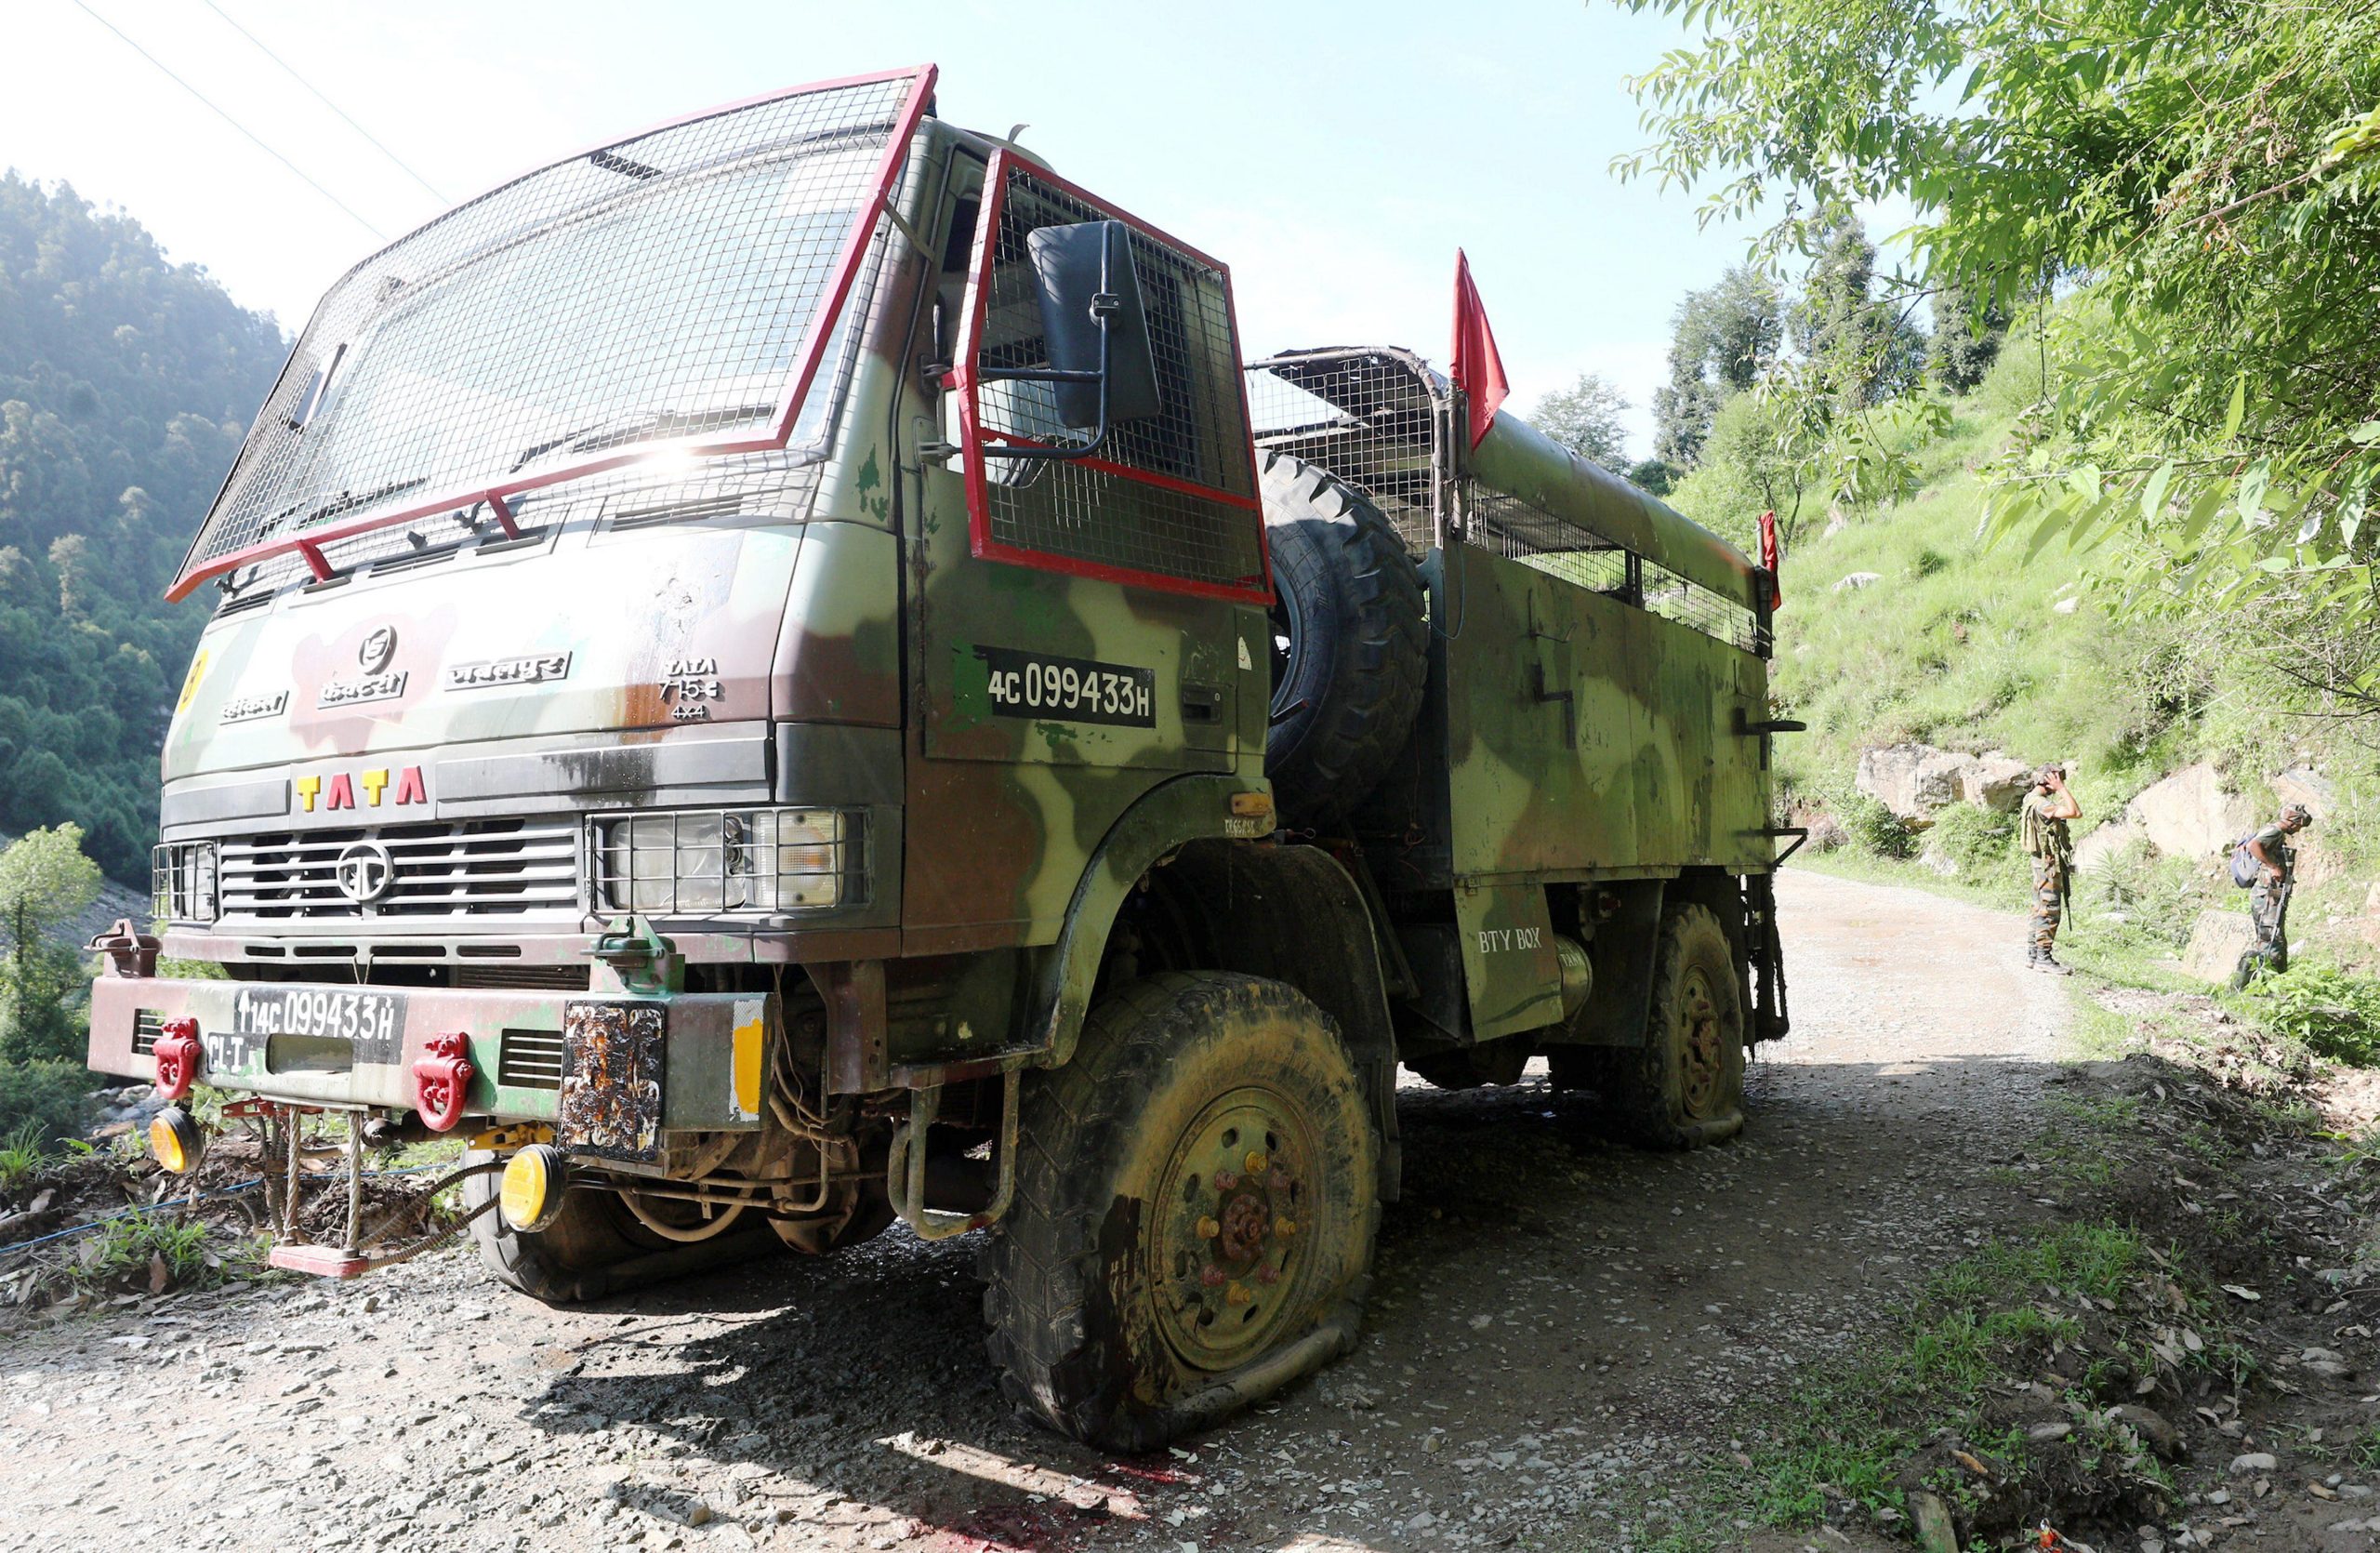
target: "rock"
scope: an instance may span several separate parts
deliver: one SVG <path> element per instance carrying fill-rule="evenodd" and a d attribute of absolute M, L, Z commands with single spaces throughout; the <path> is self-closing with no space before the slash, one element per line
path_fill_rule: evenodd
<path fill-rule="evenodd" d="M 2269 1453 L 2249 1453 L 2237 1455 L 2230 1461 L 2228 1468 L 2229 1476 L 2240 1477 L 2271 1472 L 2278 1469 L 2278 1459 Z"/>
<path fill-rule="evenodd" d="M 1805 845 L 1813 854 L 1833 851 L 1848 843 L 1850 838 L 1841 823 L 1830 815 L 1820 814 L 1807 818 L 1809 833 Z M 2380 916 L 2375 916 L 2375 926 L 2380 926 Z"/>
<path fill-rule="evenodd" d="M 2065 1439 L 2072 1433 L 2072 1425 L 2063 1422 L 2046 1422 L 2032 1426 L 2028 1432 L 2028 1437 L 2031 1441 L 2045 1443 Z"/>
<path fill-rule="evenodd" d="M 1864 589 L 1881 580 L 1882 574 L 1874 572 L 1853 572 L 1844 577 L 1831 586 L 1831 591 L 1838 593 Z"/>
<path fill-rule="evenodd" d="M 2244 913 L 2210 908 L 2200 912 L 2182 961 L 2185 972 L 2203 981 L 2227 984 L 2237 970 L 2239 960 L 2254 943 L 2253 921 Z"/>
<path fill-rule="evenodd" d="M 2135 843 L 2148 840 L 2145 831 L 2127 816 L 2098 826 L 2076 842 L 2074 856 L 2077 872 L 2086 872 L 2103 864 L 2117 853 Z"/>
<path fill-rule="evenodd" d="M 1938 1496 L 1929 1492 L 1917 1491 L 1910 1493 L 1908 1499 L 1913 1516 L 1918 1545 L 1926 1553 L 1959 1553 L 1959 1544 L 1953 1520 L 1946 1505 Z"/>
<path fill-rule="evenodd" d="M 2057 601 L 2052 606 L 2054 613 L 2064 616 L 2069 616 L 2077 613 L 2081 601 L 2080 595 L 2065 597 Z"/>
<path fill-rule="evenodd" d="M 2173 1462 L 2186 1453 L 2185 1443 L 2179 1430 L 2160 1414 L 2139 1404 L 2124 1403 L 2109 1409 L 2108 1417 L 2131 1428 L 2152 1453 L 2162 1459 Z"/>
<path fill-rule="evenodd" d="M 2202 763 L 2175 772 L 2136 795 L 2125 813 L 2161 854 L 2200 861 L 2225 856 L 2240 837 L 2256 828 L 2258 808 L 2247 796 L 2225 791 L 2219 774 L 2212 764 Z"/>
<path fill-rule="evenodd" d="M 2290 767 L 2272 777 L 2270 785 L 2280 804 L 2303 803 L 2318 821 L 2333 817 L 2336 812 L 2336 790 L 2332 782 L 2307 766 Z"/>
<path fill-rule="evenodd" d="M 2018 808 L 2030 784 L 2034 766 L 1997 751 L 1976 758 L 1960 773 L 1961 794 L 1964 801 L 1977 806 L 2003 812 L 2012 812 Z"/>
<path fill-rule="evenodd" d="M 1862 751 L 1857 771 L 1856 786 L 1906 821 L 1929 822 L 1934 812 L 1960 800 L 1963 776 L 1974 759 L 1920 744 L 1903 744 Z"/>
<path fill-rule="evenodd" d="M 1961 870 L 1957 862 L 1937 848 L 1928 845 L 1916 860 L 1920 866 L 1943 878 L 1956 878 Z"/>

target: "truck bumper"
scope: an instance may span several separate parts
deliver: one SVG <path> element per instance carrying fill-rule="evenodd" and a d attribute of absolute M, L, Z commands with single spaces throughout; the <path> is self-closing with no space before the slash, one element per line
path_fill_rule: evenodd
<path fill-rule="evenodd" d="M 94 983 L 87 1065 L 96 1070 L 153 1081 L 152 1047 L 162 1029 L 178 1019 L 193 1020 L 202 1053 L 196 1081 L 231 1092 L 289 1102 L 402 1111 L 419 1108 L 416 1069 L 437 1037 L 460 1034 L 472 1069 L 461 1113 L 497 1121 L 545 1122 L 600 1151 L 632 1160 L 648 1152 L 617 1133 L 624 1120 L 636 1131 L 757 1129 L 769 1042 L 780 1028 L 774 997 L 739 994 L 627 995 L 178 979 L 102 974 Z"/>

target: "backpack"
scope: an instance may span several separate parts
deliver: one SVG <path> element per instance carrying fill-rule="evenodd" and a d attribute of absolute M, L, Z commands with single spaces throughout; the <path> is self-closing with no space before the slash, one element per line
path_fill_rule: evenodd
<path fill-rule="evenodd" d="M 2254 832 L 2236 842 L 2231 853 L 2229 866 L 2229 877 L 2236 887 L 2252 888 L 2262 875 L 2264 866 L 2250 850 L 2250 843 L 2254 838 Z"/>

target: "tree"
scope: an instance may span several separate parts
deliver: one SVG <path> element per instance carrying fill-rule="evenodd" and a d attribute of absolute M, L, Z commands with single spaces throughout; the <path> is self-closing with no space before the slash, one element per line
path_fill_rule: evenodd
<path fill-rule="evenodd" d="M 2310 666 L 2318 686 L 2380 716 L 2380 331 L 2370 327 L 2372 274 L 2380 246 L 2380 58 L 2369 3 L 2300 5 L 2294 0 L 2075 0 L 2056 12 L 2011 0 L 1911 7 L 1896 0 L 1620 0 L 1631 8 L 1697 18 L 1708 34 L 1634 82 L 1655 142 L 1616 165 L 1621 173 L 1709 186 L 1705 214 L 1727 219 L 1781 210 L 1760 242 L 1769 259 L 1805 247 L 1828 210 L 1899 196 L 1914 208 L 1913 242 L 1925 279 L 2011 309 L 2030 295 L 2057 295 L 2041 339 L 2048 393 L 2026 444 L 1999 469 L 1990 513 L 1994 532 L 2088 542 L 2137 609 L 2223 607 L 2290 667 Z"/>
<path fill-rule="evenodd" d="M 1920 381 L 1926 339 L 1888 299 L 1875 297 L 1874 249 L 1855 214 L 1838 210 L 1828 223 L 1789 321 L 1796 349 L 1845 409 L 1856 410 L 1896 398 Z"/>
<path fill-rule="evenodd" d="M 1954 284 L 1935 290 L 1930 299 L 1934 327 L 1928 348 L 1928 372 L 1949 392 L 1964 395 L 1979 385 L 1996 360 L 2010 322 L 2009 311 L 1988 296 L 1974 297 L 1967 288 Z"/>
<path fill-rule="evenodd" d="M 1647 493 L 1659 497 L 1665 497 L 1670 494 L 1678 480 L 1680 471 L 1661 458 L 1654 458 L 1639 461 L 1626 472 L 1630 482 Z"/>
<path fill-rule="evenodd" d="M 1570 452 L 1609 469 L 1620 469 L 1625 460 L 1625 431 L 1621 419 L 1630 404 L 1619 389 L 1597 373 L 1583 372 L 1569 388 L 1548 394 L 1539 401 L 1528 419 L 1541 431 Z"/>
<path fill-rule="evenodd" d="M 1713 286 L 1686 294 L 1673 315 L 1669 382 L 1655 393 L 1656 458 L 1680 470 L 1692 468 L 1720 406 L 1735 394 L 1752 387 L 1775 360 L 1783 340 L 1783 305 L 1778 287 L 1766 274 L 1748 265 L 1729 269 Z"/>
<path fill-rule="evenodd" d="M 6 1029 L 0 1032 L 0 1055 L 16 1062 L 80 1055 L 76 1038 L 79 1026 L 73 1005 L 85 982 L 74 949 L 51 941 L 50 935 L 88 907 L 98 895 L 101 875 L 98 868 L 81 850 L 82 829 L 71 823 L 28 832 L 0 853 L 0 921 L 10 934 L 11 947 L 7 970 Z"/>

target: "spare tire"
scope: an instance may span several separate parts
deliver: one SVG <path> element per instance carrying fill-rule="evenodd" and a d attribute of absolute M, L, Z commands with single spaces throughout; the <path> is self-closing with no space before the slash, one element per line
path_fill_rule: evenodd
<path fill-rule="evenodd" d="M 1412 730 L 1427 675 L 1427 627 L 1420 572 L 1386 517 L 1368 500 L 1316 466 L 1275 450 L 1263 456 L 1262 488 L 1276 597 L 1272 612 L 1273 681 L 1266 765 L 1281 816 L 1291 825 L 1319 825 L 1341 817 L 1377 786 Z"/>

